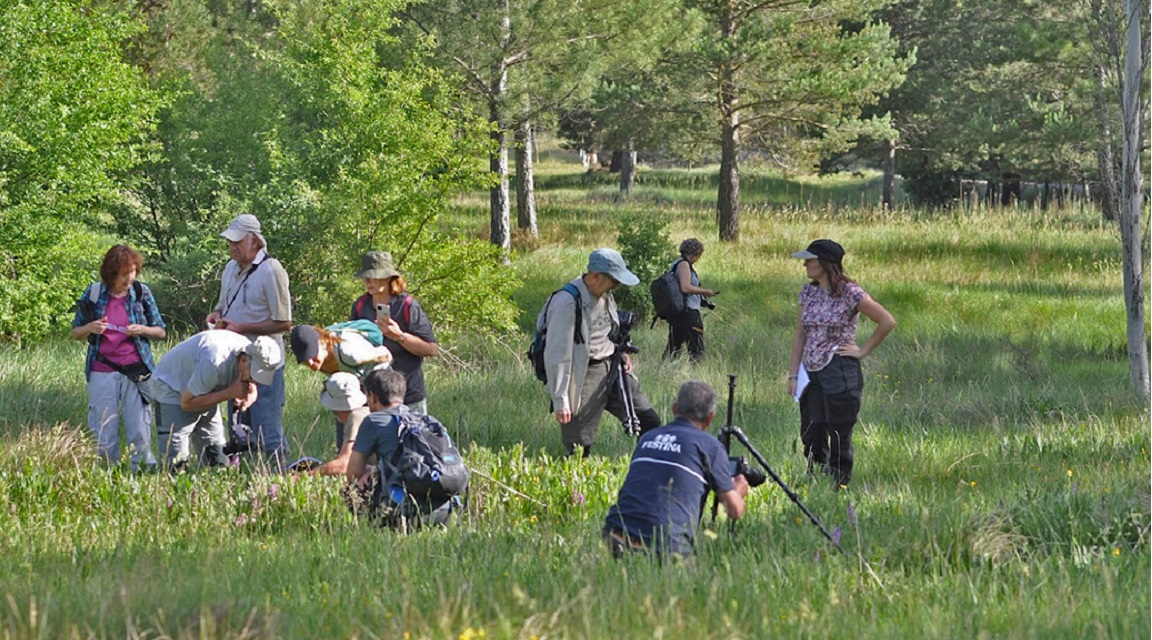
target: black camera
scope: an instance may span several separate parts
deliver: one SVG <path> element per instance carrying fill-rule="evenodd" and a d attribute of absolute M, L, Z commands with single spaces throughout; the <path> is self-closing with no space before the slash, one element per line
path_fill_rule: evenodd
<path fill-rule="evenodd" d="M 640 352 L 640 348 L 631 342 L 631 331 L 636 318 L 636 314 L 628 311 L 618 311 L 618 323 L 613 329 L 609 335 L 610 340 L 616 345 L 621 352 L 631 354 L 635 354 Z"/>
<path fill-rule="evenodd" d="M 754 488 L 766 483 L 767 477 L 764 471 L 749 464 L 743 456 L 731 456 L 728 458 L 730 475 L 734 477 L 738 475 L 744 475 L 750 487 Z"/>
<path fill-rule="evenodd" d="M 253 442 L 243 443 L 238 438 L 232 437 L 225 444 L 222 449 L 223 455 L 230 456 L 240 454 L 252 453 L 254 451 Z"/>
<path fill-rule="evenodd" d="M 707 298 L 701 298 L 701 306 L 711 310 L 716 310 L 716 304 Z"/>

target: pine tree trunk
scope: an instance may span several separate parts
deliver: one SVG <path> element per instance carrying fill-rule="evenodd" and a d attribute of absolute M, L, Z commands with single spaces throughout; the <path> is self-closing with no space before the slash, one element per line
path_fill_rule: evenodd
<path fill-rule="evenodd" d="M 1141 161 L 1143 126 L 1142 72 L 1141 15 L 1147 14 L 1147 9 L 1140 0 L 1125 0 L 1125 12 L 1128 18 L 1126 38 L 1122 99 L 1124 136 L 1122 172 L 1122 206 L 1120 212 L 1120 226 L 1123 250 L 1122 264 L 1127 320 L 1127 337 L 1131 384 L 1146 401 L 1149 397 L 1149 360 L 1148 345 L 1145 339 L 1144 286 L 1141 224 L 1144 211 L 1144 188 Z"/>
<path fill-rule="evenodd" d="M 609 170 L 610 173 L 616 173 L 620 172 L 624 161 L 623 158 L 625 151 L 618 149 L 612 152 Z"/>
<path fill-rule="evenodd" d="M 721 140 L 721 159 L 717 208 L 720 241 L 735 241 L 739 240 L 740 178 L 738 159 L 740 149 L 739 69 L 735 61 L 727 61 L 721 69 L 718 100 L 722 123 Z M 737 24 L 733 11 L 730 7 L 721 18 L 722 39 L 734 43 L 737 38 Z"/>
<path fill-rule="evenodd" d="M 719 240 L 724 241 L 737 241 L 739 237 L 740 179 L 738 156 L 740 142 L 739 135 L 738 113 L 734 113 L 723 123 L 722 134 L 722 147 L 718 199 Z"/>
<path fill-rule="evenodd" d="M 491 243 L 505 249 L 510 248 L 510 211 L 509 192 L 507 135 L 500 118 L 497 104 L 494 100 L 490 105 L 490 121 L 495 125 L 490 135 L 494 147 L 490 154 L 490 171 L 498 176 L 498 183 L 490 188 L 490 206 L 491 224 L 490 239 Z"/>
<path fill-rule="evenodd" d="M 533 238 L 538 237 L 537 218 L 534 188 L 533 158 L 534 142 L 534 129 L 531 122 L 527 121 L 518 126 L 516 137 L 517 198 L 518 220 L 518 228 L 525 231 Z"/>
<path fill-rule="evenodd" d="M 894 207 L 894 187 L 896 144 L 896 140 L 888 140 L 882 164 L 883 177 L 882 178 L 882 205 L 885 210 L 892 211 Z"/>
<path fill-rule="evenodd" d="M 1101 64 L 1097 69 L 1097 81 L 1101 90 L 1095 97 L 1095 105 L 1100 127 L 1100 146 L 1097 150 L 1096 157 L 1101 186 L 1100 203 L 1102 214 L 1105 220 L 1116 221 L 1120 214 L 1121 187 L 1120 179 L 1116 174 L 1117 162 L 1113 143 L 1112 118 L 1103 94 L 1109 90 L 1108 68 Z"/>

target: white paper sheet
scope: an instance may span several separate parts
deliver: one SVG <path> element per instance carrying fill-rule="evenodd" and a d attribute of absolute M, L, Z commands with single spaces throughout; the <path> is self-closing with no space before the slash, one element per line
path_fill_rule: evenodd
<path fill-rule="evenodd" d="M 797 372 L 796 388 L 794 396 L 794 401 L 798 403 L 804 390 L 809 383 L 810 380 L 807 372 L 802 363 Z"/>

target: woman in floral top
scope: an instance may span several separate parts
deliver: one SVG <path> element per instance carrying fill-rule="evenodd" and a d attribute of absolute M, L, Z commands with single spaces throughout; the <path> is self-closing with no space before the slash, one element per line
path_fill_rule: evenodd
<path fill-rule="evenodd" d="M 795 396 L 802 365 L 809 381 L 799 397 L 801 416 L 801 436 L 810 472 L 815 465 L 830 474 L 840 487 L 851 481 L 853 462 L 852 431 L 857 420 L 863 384 L 860 361 L 877 347 L 893 329 L 896 323 L 892 315 L 844 273 L 842 262 L 844 249 L 831 239 L 813 241 L 805 250 L 794 253 L 793 257 L 803 260 L 809 282 L 803 286 L 799 296 L 799 315 L 789 364 L 788 391 Z M 859 313 L 876 323 L 876 328 L 862 347 L 856 343 L 857 323 Z"/>

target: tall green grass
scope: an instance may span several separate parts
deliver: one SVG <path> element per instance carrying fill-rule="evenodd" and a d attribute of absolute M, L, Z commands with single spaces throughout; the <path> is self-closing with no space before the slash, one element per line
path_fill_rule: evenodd
<path fill-rule="evenodd" d="M 401 536 L 354 521 L 340 502 L 337 480 L 229 472 L 147 477 L 97 466 L 84 425 L 83 345 L 64 339 L 33 349 L 0 348 L 0 552 L 0 637 L 757 638 L 1149 637 L 1149 413 L 1127 388 L 1118 237 L 1087 212 L 981 211 L 938 213 L 847 207 L 868 181 L 805 179 L 805 192 L 828 195 L 817 203 L 776 196 L 801 184 L 764 174 L 747 190 L 740 243 L 717 244 L 708 172 L 646 171 L 633 199 L 619 200 L 608 178 L 573 173 L 555 161 L 541 168 L 541 240 L 518 240 L 512 260 L 524 283 L 512 296 L 522 310 L 520 337 L 468 336 L 429 366 L 430 409 L 451 427 L 476 473 L 466 515 L 454 529 Z M 709 355 L 699 364 L 660 361 L 666 330 L 635 329 L 638 371 L 645 391 L 664 416 L 677 388 L 687 378 L 707 379 L 724 395 L 729 373 L 738 376 L 734 420 L 808 507 L 840 538 L 848 557 L 842 557 L 771 482 L 751 493 L 747 517 L 732 528 L 723 518 L 698 536 L 699 555 L 685 565 L 659 566 L 639 557 L 613 563 L 598 540 L 599 525 L 625 471 L 632 443 L 608 417 L 590 460 L 561 460 L 559 436 L 544 393 L 524 362 L 528 330 L 547 293 L 583 270 L 589 249 L 614 243 L 616 217 L 626 209 L 659 211 L 676 241 L 693 234 L 708 246 L 697 268 L 705 285 L 721 289 L 717 310 L 705 313 Z M 785 392 L 785 375 L 802 269 L 789 255 L 819 236 L 842 241 L 849 273 L 900 321 L 896 331 L 864 364 L 867 378 L 853 485 L 843 493 L 802 473 L 796 408 Z M 333 452 L 331 421 L 316 402 L 320 378 L 291 364 L 285 422 L 296 453 L 324 456 Z M 444 225 L 483 235 L 487 215 L 478 199 L 464 201 Z"/>

